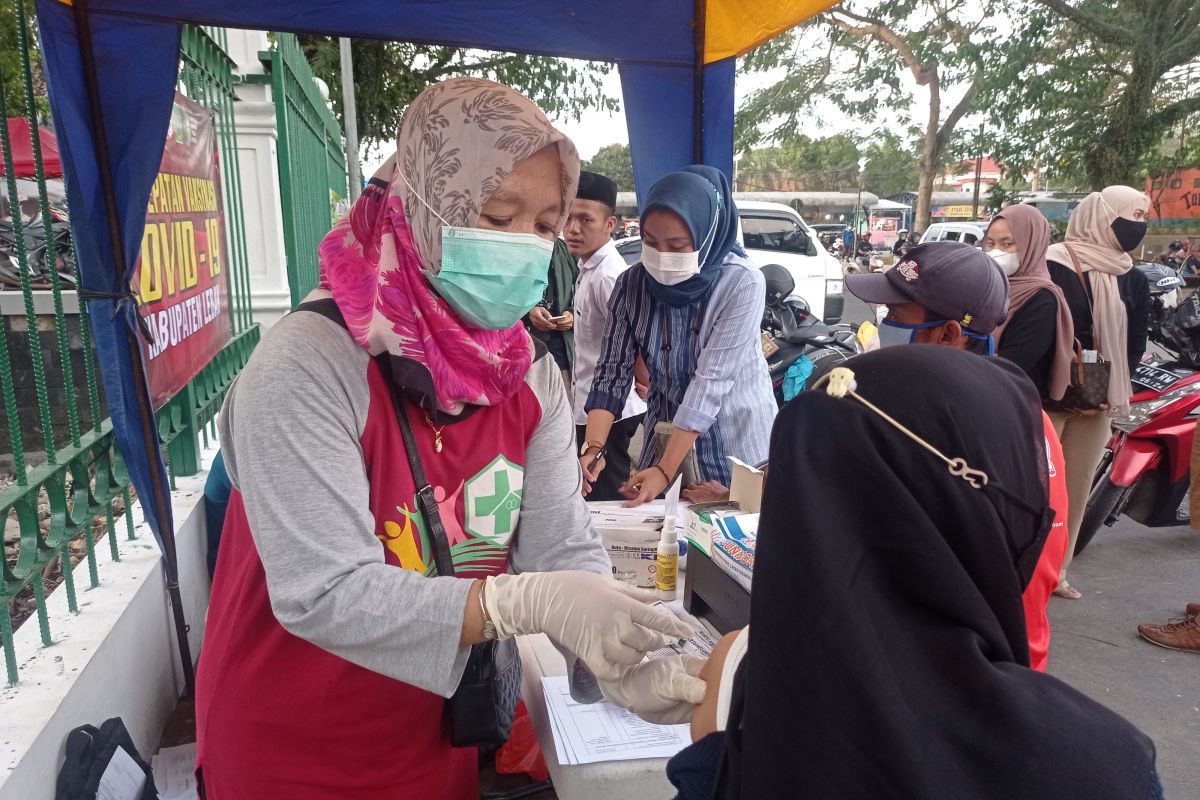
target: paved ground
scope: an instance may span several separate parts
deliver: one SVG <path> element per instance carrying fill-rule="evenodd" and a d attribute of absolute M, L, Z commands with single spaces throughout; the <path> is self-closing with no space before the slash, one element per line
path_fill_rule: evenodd
<path fill-rule="evenodd" d="M 1050 608 L 1052 635 L 1049 671 L 1135 723 L 1157 744 L 1158 766 L 1168 800 L 1200 799 L 1200 654 L 1183 653 L 1152 646 L 1136 636 L 1138 622 L 1162 622 L 1181 614 L 1185 603 L 1200 601 L 1200 535 L 1186 528 L 1148 529 L 1125 518 L 1112 528 L 1103 530 L 1071 567 L 1070 580 L 1085 596 L 1076 602 L 1052 597 Z"/>

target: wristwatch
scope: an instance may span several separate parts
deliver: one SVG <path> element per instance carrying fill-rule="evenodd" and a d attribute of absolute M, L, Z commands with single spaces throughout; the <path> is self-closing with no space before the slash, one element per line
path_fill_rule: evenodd
<path fill-rule="evenodd" d="M 604 449 L 604 443 L 593 440 L 586 440 L 581 447 L 579 454 L 581 457 L 586 455 L 588 450 L 594 447 L 600 449 Z"/>

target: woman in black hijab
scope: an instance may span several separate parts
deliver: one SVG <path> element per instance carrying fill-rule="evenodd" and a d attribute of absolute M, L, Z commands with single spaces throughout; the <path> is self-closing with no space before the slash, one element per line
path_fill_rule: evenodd
<path fill-rule="evenodd" d="M 1048 531 L 1046 459 L 1039 396 L 1021 370 L 1004 361 L 933 346 L 916 345 L 870 353 L 851 361 L 856 391 L 839 399 L 819 390 L 805 392 L 780 412 L 772 436 L 770 469 L 758 531 L 749 648 L 734 684 L 719 797 L 1037 799 L 1139 800 L 1160 796 L 1152 742 L 1130 723 L 1057 679 L 1030 670 L 1021 600 Z M 870 492 L 860 489 L 864 455 L 873 464 Z M 865 399 L 924 442 L 917 442 L 859 399 Z"/>

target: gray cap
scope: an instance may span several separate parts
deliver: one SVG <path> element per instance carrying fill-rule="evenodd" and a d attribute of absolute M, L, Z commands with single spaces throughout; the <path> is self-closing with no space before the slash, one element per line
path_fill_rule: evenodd
<path fill-rule="evenodd" d="M 1009 305 L 1009 290 L 1007 278 L 994 260 L 976 247 L 958 242 L 943 241 L 922 244 L 912 248 L 886 273 L 846 275 L 845 288 L 863 301 L 876 304 L 896 304 L 911 303 L 922 306 L 939 317 L 959 322 L 962 326 L 980 334 L 988 334 L 1007 317 Z"/>

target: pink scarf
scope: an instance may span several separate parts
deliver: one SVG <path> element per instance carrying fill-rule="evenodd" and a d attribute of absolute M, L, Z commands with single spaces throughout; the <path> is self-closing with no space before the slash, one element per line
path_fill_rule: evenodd
<path fill-rule="evenodd" d="M 423 404 L 454 415 L 468 405 L 497 405 L 516 394 L 532 364 L 532 341 L 520 323 L 504 331 L 482 330 L 467 325 L 428 284 L 424 273 L 436 274 L 441 266 L 441 219 L 456 227 L 476 226 L 483 205 L 516 164 L 547 146 L 556 144 L 563 166 L 563 211 L 557 227 L 562 227 L 578 179 L 579 159 L 573 145 L 530 100 L 506 87 L 482 79 L 456 78 L 429 87 L 407 108 L 398 134 L 397 153 L 377 174 L 345 219 L 336 224 L 320 245 L 321 289 L 332 295 L 354 339 L 374 356 L 386 352 L 393 356 L 393 372 L 403 374 L 406 387 L 425 396 Z"/>

